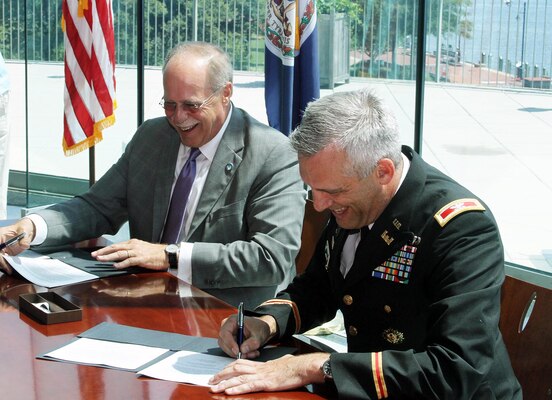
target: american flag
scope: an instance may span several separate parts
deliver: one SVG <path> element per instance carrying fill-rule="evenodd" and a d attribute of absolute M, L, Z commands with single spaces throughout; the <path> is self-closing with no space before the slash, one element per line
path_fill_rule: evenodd
<path fill-rule="evenodd" d="M 65 43 L 65 68 L 63 148 L 66 156 L 73 155 L 87 149 L 102 140 L 102 130 L 112 125 L 115 121 L 114 111 L 116 107 L 115 92 L 115 56 L 112 0 L 62 0 L 62 18 L 61 22 Z"/>

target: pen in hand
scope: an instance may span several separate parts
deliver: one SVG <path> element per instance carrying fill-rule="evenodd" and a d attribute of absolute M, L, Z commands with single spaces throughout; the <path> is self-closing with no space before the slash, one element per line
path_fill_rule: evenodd
<path fill-rule="evenodd" d="M 238 322 L 237 320 L 238 325 L 237 340 L 238 348 L 238 352 L 237 359 L 241 359 L 242 354 L 241 352 L 241 348 L 244 338 L 244 317 L 243 302 L 240 302 L 238 306 Z"/>
<path fill-rule="evenodd" d="M 0 243 L 0 251 L 16 243 L 20 240 L 24 238 L 26 236 L 26 232 L 22 232 L 16 236 L 9 239 L 6 242 Z"/>

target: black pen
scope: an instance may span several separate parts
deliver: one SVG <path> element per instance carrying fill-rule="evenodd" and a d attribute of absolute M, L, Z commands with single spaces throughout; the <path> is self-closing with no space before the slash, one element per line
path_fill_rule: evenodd
<path fill-rule="evenodd" d="M 22 232 L 16 236 L 9 239 L 5 242 L 4 243 L 0 243 L 0 251 L 16 243 L 20 240 L 26 236 L 26 232 Z"/>
<path fill-rule="evenodd" d="M 241 359 L 242 354 L 241 352 L 241 348 L 244 338 L 244 317 L 243 302 L 240 302 L 238 308 L 238 330 L 237 334 L 238 354 L 236 358 Z"/>

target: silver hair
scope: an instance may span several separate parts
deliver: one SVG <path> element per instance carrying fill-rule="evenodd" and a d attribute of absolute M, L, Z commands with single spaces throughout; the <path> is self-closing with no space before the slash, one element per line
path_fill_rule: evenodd
<path fill-rule="evenodd" d="M 208 60 L 208 80 L 212 91 L 220 90 L 227 82 L 233 82 L 233 66 L 227 53 L 219 47 L 209 43 L 197 41 L 189 41 L 177 45 L 170 50 L 166 57 L 161 71 L 164 73 L 168 63 L 174 57 L 182 57 L 188 55 L 193 55 Z"/>
<path fill-rule="evenodd" d="M 329 146 L 345 151 L 350 161 L 350 165 L 345 166 L 347 173 L 363 178 L 371 173 L 382 158 L 390 158 L 397 167 L 402 162 L 401 147 L 396 120 L 392 112 L 385 107 L 380 99 L 369 89 L 362 89 L 357 91 L 337 92 L 317 100 L 308 104 L 300 124 L 290 135 L 290 142 L 300 157 L 311 157 Z"/>

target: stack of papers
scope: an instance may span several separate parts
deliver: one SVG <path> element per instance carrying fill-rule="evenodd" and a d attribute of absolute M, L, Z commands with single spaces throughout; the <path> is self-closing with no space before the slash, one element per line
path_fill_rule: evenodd
<path fill-rule="evenodd" d="M 49 253 L 44 255 L 31 250 L 27 250 L 17 256 L 3 255 L 6 260 L 12 267 L 16 271 L 24 278 L 37 285 L 48 288 L 78 283 L 106 277 L 145 272 L 151 272 L 151 270 L 139 267 L 133 267 L 122 269 L 118 269 L 113 266 L 114 262 L 100 262 L 92 257 L 85 249 L 72 248 L 66 250 Z"/>
<path fill-rule="evenodd" d="M 48 288 L 78 283 L 98 279 L 98 276 L 86 272 L 76 268 L 57 259 L 50 258 L 31 251 L 26 251 L 24 256 L 15 256 L 3 255 L 7 262 L 22 276 L 29 281 L 37 285 Z"/>

